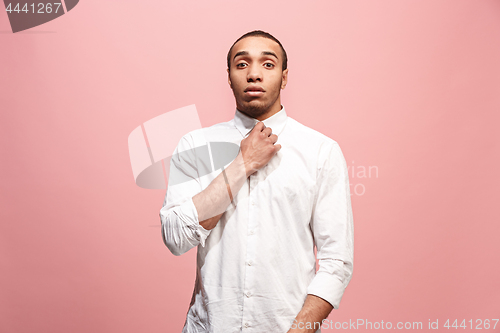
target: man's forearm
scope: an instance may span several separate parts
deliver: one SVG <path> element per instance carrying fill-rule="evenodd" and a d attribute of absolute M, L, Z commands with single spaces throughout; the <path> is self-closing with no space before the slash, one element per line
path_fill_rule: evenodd
<path fill-rule="evenodd" d="M 321 298 L 314 295 L 308 294 L 306 298 L 305 302 L 301 310 L 295 319 L 288 333 L 313 333 L 317 331 L 320 327 L 323 320 L 327 318 L 333 308 L 331 304 Z"/>
<path fill-rule="evenodd" d="M 211 182 L 208 187 L 193 197 L 193 202 L 197 210 L 199 222 L 202 227 L 207 230 L 213 229 L 216 225 L 236 194 L 237 194 L 248 177 L 247 173 L 241 152 L 240 152 L 232 163 Z M 223 173 L 225 173 L 225 178 Z"/>

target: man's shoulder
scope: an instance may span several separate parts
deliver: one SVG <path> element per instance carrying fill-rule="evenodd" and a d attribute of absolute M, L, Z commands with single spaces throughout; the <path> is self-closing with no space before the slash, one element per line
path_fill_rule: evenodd
<path fill-rule="evenodd" d="M 290 124 L 293 130 L 291 132 L 293 137 L 297 139 L 296 143 L 301 145 L 307 154 L 313 154 L 317 160 L 317 166 L 321 169 L 328 159 L 333 159 L 337 161 L 344 159 L 341 148 L 337 141 L 324 134 L 305 125 L 289 117 L 289 126 Z"/>
<path fill-rule="evenodd" d="M 308 142 L 327 146 L 338 145 L 337 141 L 322 133 L 312 128 L 305 125 L 290 117 L 288 117 L 288 122 L 291 128 L 296 134 L 298 131 L 301 136 L 301 140 L 306 139 Z"/>

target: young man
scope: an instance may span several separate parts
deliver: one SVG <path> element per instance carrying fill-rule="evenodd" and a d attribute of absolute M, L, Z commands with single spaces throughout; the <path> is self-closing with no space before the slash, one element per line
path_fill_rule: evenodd
<path fill-rule="evenodd" d="M 279 41 L 264 31 L 254 31 L 241 36 L 228 52 L 228 82 L 235 96 L 236 110 L 232 120 L 188 133 L 180 141 L 171 160 L 171 176 L 181 174 L 187 181 L 168 187 L 163 207 L 160 212 L 163 241 L 173 254 L 180 255 L 197 245 L 197 270 L 195 286 L 183 331 L 184 333 L 209 332 L 321 332 L 320 325 L 333 308 L 337 309 L 345 289 L 351 279 L 353 268 L 353 220 L 350 197 L 348 173 L 344 157 L 337 142 L 289 117 L 280 101 L 280 92 L 287 85 L 288 73 L 286 52 Z M 230 164 L 224 168 L 208 173 L 199 170 L 214 170 L 197 148 L 211 142 L 231 142 L 241 147 Z M 317 272 L 314 247 L 316 245 L 319 268 Z"/>

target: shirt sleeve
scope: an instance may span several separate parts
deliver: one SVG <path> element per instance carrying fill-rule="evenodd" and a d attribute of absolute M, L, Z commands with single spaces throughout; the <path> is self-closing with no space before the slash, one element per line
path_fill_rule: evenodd
<path fill-rule="evenodd" d="M 353 219 L 350 195 L 348 172 L 345 159 L 339 146 L 335 141 L 318 175 L 317 184 L 317 196 L 313 208 L 311 226 L 317 250 L 317 257 L 319 264 L 319 269 L 307 289 L 307 293 L 317 296 L 329 302 L 334 309 L 338 309 L 342 296 L 351 278 L 353 270 Z"/>
<path fill-rule="evenodd" d="M 191 198 L 202 191 L 201 185 L 199 179 L 196 156 L 196 151 L 192 142 L 191 136 L 188 134 L 181 138 L 171 158 L 168 185 L 163 205 L 160 211 L 161 229 L 163 241 L 167 247 L 174 255 L 178 256 L 186 252 L 192 248 L 200 244 L 205 247 L 205 241 L 211 230 L 204 229 L 199 223 L 197 210 Z"/>

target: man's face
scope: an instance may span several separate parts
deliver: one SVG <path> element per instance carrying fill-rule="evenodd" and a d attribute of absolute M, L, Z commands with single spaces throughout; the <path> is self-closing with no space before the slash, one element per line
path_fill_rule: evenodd
<path fill-rule="evenodd" d="M 228 81 L 235 97 L 238 110 L 254 118 L 267 114 L 273 114 L 281 109 L 280 94 L 280 90 L 286 86 L 288 69 L 282 72 L 282 66 L 283 56 L 280 46 L 272 40 L 267 38 L 266 37 L 247 37 L 237 42 L 233 47 L 231 54 L 231 70 L 228 69 Z"/>

